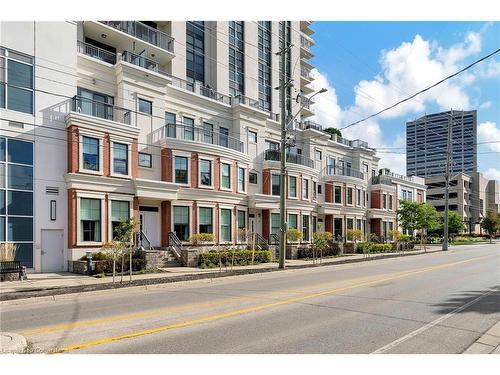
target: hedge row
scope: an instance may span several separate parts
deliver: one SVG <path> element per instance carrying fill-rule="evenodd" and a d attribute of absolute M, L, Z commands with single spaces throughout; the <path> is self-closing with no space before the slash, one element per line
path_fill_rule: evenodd
<path fill-rule="evenodd" d="M 101 260 L 93 262 L 93 274 L 105 273 L 107 274 L 113 272 L 113 260 Z M 132 259 L 132 271 L 140 271 L 146 268 L 146 263 L 147 263 L 145 259 Z M 115 269 L 116 273 L 121 273 L 121 259 L 116 261 Z M 129 267 L 129 259 L 125 257 L 123 271 L 128 273 Z"/>
<path fill-rule="evenodd" d="M 232 264 L 233 256 L 233 251 L 221 251 L 220 253 L 216 251 L 210 251 L 199 254 L 199 266 L 203 268 L 211 268 L 219 266 L 219 255 L 220 257 L 222 266 L 228 266 Z M 234 265 L 250 265 L 252 261 L 252 250 L 234 250 Z M 258 250 L 254 252 L 254 264 L 271 262 L 272 258 L 271 251 Z"/>
<path fill-rule="evenodd" d="M 324 257 L 330 256 L 334 256 L 340 254 L 340 249 L 339 245 L 334 243 L 334 244 L 328 246 L 322 253 L 318 250 L 315 251 L 315 255 L 317 258 L 321 256 Z M 312 251 L 314 251 L 313 247 L 300 247 L 302 248 L 298 248 L 297 255 L 298 259 L 309 258 L 313 258 L 314 252 Z"/>
<path fill-rule="evenodd" d="M 391 244 L 380 243 L 362 242 L 361 243 L 357 243 L 356 250 L 357 253 L 363 253 L 367 252 L 372 253 L 376 253 L 391 252 L 395 251 L 395 247 Z"/>

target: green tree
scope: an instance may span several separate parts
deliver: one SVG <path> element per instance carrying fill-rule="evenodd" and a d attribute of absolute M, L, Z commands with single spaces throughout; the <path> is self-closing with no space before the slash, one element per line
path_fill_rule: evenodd
<path fill-rule="evenodd" d="M 313 250 L 315 254 L 317 250 L 318 251 L 320 252 L 320 259 L 322 259 L 322 255 L 324 250 L 326 250 L 328 246 L 328 242 L 333 239 L 333 234 L 330 232 L 317 232 L 313 233 Z M 314 255 L 313 258 L 313 262 L 315 258 L 315 256 Z"/>
<path fill-rule="evenodd" d="M 121 278 L 120 283 L 123 279 L 123 274 L 124 258 L 127 252 L 129 256 L 129 268 L 130 282 L 132 279 L 132 249 L 134 236 L 137 229 L 137 224 L 134 218 L 129 218 L 131 219 L 121 221 L 116 228 L 116 241 L 120 242 L 127 251 L 122 253 L 121 261 L 122 265 Z"/>
<path fill-rule="evenodd" d="M 465 225 L 460 215 L 455 211 L 449 211 L 448 216 L 448 230 L 449 234 L 457 234 L 465 230 Z M 444 230 L 444 216 L 443 218 L 443 232 Z"/>
<path fill-rule="evenodd" d="M 337 136 L 342 137 L 342 134 L 340 130 L 336 128 L 331 127 L 329 128 L 324 129 L 324 132 L 328 133 L 332 135 L 339 135 Z"/>
<path fill-rule="evenodd" d="M 417 227 L 421 232 L 421 247 L 423 246 L 425 252 L 426 250 L 424 239 L 425 234 L 429 231 L 433 230 L 439 226 L 439 217 L 437 213 L 436 208 L 426 203 L 419 203 L 417 209 Z"/>
<path fill-rule="evenodd" d="M 499 231 L 500 229 L 500 214 L 496 213 L 492 211 L 488 211 L 486 215 L 483 219 L 481 223 L 481 225 L 482 229 L 486 231 L 489 235 L 490 243 L 492 243 L 492 237 L 496 235 L 497 231 Z"/>
<path fill-rule="evenodd" d="M 419 204 L 415 202 L 413 202 L 406 200 L 400 200 L 397 212 L 398 221 L 401 227 L 405 230 L 413 231 L 419 228 L 418 224 Z"/>

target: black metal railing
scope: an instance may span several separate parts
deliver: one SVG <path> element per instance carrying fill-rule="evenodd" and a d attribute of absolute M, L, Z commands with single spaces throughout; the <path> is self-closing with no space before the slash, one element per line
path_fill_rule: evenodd
<path fill-rule="evenodd" d="M 106 25 L 123 32 L 170 52 L 174 52 L 174 38 L 167 34 L 159 30 L 137 21 L 98 21 Z"/>
<path fill-rule="evenodd" d="M 138 248 L 143 248 L 141 249 L 151 250 L 152 248 L 151 243 L 145 234 L 141 231 L 139 231 L 136 235 L 136 241 L 135 241 L 137 249 Z"/>
<path fill-rule="evenodd" d="M 122 108 L 106 103 L 89 99 L 76 95 L 71 99 L 72 111 L 88 115 L 122 123 L 127 125 L 131 125 L 131 117 L 132 113 L 130 110 Z"/>
<path fill-rule="evenodd" d="M 313 43 L 306 39 L 305 37 L 301 36 L 301 41 L 300 39 L 301 45 L 301 47 L 305 49 L 309 52 L 311 52 L 311 48 L 313 44 Z"/>
<path fill-rule="evenodd" d="M 335 166 L 331 165 L 327 165 L 326 170 L 326 174 L 328 175 L 332 175 L 347 176 L 356 178 L 360 179 L 364 179 L 364 174 L 361 172 L 357 170 L 353 169 L 349 167 Z"/>
<path fill-rule="evenodd" d="M 240 104 L 248 106 L 262 110 L 267 111 L 267 110 L 261 107 L 259 101 L 245 96 L 243 95 L 238 95 L 236 96 L 231 98 L 233 103 L 236 104 Z"/>
<path fill-rule="evenodd" d="M 77 52 L 100 60 L 113 65 L 116 63 L 116 54 L 93 45 L 82 41 L 77 41 Z"/>
<path fill-rule="evenodd" d="M 240 152 L 244 152 L 244 143 L 237 138 L 232 137 L 227 134 L 218 132 L 205 128 L 192 125 L 187 125 L 184 123 L 177 123 L 175 124 L 169 123 L 165 125 L 164 132 L 164 137 L 191 141 L 219 146 L 231 149 Z"/>
<path fill-rule="evenodd" d="M 303 67 L 301 67 L 301 75 L 302 77 L 307 79 L 309 80 L 313 79 L 312 78 L 310 74 L 310 71 Z"/>
<path fill-rule="evenodd" d="M 300 128 L 303 130 L 309 129 L 313 129 L 319 131 L 323 131 L 323 128 L 321 124 L 316 123 L 312 121 L 306 120 L 308 121 L 302 121 L 304 122 L 300 123 Z"/>
<path fill-rule="evenodd" d="M 315 166 L 313 160 L 304 156 L 300 154 L 291 153 L 287 153 L 286 161 L 290 163 L 302 165 L 312 168 Z M 264 159 L 272 161 L 281 161 L 281 154 L 279 150 L 266 150 L 264 154 Z"/>
<path fill-rule="evenodd" d="M 272 233 L 274 234 L 271 234 L 269 242 L 272 245 L 279 245 L 280 243 L 280 238 L 278 234 Z"/>
<path fill-rule="evenodd" d="M 381 175 L 377 175 L 372 177 L 371 178 L 371 184 L 382 184 L 391 186 L 392 184 L 392 180 L 389 176 Z"/>
<path fill-rule="evenodd" d="M 182 247 L 182 243 L 180 239 L 178 237 L 175 232 L 169 232 L 169 245 L 179 254 L 181 253 Z"/>
<path fill-rule="evenodd" d="M 263 236 L 258 233 L 255 234 L 256 247 L 261 250 L 267 247 L 267 242 Z"/>
<path fill-rule="evenodd" d="M 155 72 L 159 72 L 159 63 L 153 60 L 147 58 L 143 56 L 138 55 L 128 51 L 124 51 L 121 57 L 122 61 L 124 61 L 132 64 L 146 69 Z"/>
<path fill-rule="evenodd" d="M 191 82 L 168 74 L 161 71 L 159 73 L 165 74 L 171 77 L 172 81 L 172 85 L 191 92 L 226 104 L 231 105 L 231 97 L 220 93 L 208 86 L 204 86 L 199 83 Z"/>

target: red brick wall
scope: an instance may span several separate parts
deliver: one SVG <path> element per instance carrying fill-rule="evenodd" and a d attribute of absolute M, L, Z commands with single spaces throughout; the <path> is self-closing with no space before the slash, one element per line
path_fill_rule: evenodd
<path fill-rule="evenodd" d="M 191 155 L 191 187 L 198 187 L 198 153 L 193 152 Z"/>
<path fill-rule="evenodd" d="M 102 147 L 103 165 L 103 172 L 104 176 L 110 176 L 110 165 L 111 155 L 112 151 L 110 145 L 110 141 L 109 134 L 104 134 Z"/>
<path fill-rule="evenodd" d="M 173 159 L 172 150 L 167 148 L 165 148 L 161 150 L 161 175 L 162 181 L 171 182 L 173 182 Z"/>
<path fill-rule="evenodd" d="M 199 233 L 198 232 L 198 223 L 197 206 L 197 202 L 195 201 L 193 201 L 193 203 L 191 211 L 191 234 Z"/>
<path fill-rule="evenodd" d="M 168 235 L 171 230 L 171 202 L 169 201 L 162 201 L 161 206 L 161 245 L 164 246 L 168 246 L 169 244 Z"/>
<path fill-rule="evenodd" d="M 375 190 L 377 191 L 371 191 L 371 204 L 370 208 L 378 208 L 378 209 L 382 208 L 381 195 L 381 191 L 379 190 Z"/>
<path fill-rule="evenodd" d="M 68 247 L 72 248 L 72 247 L 76 246 L 77 240 L 77 218 L 76 214 L 77 206 L 77 200 L 76 193 L 75 189 L 67 189 L 68 199 Z"/>
<path fill-rule="evenodd" d="M 78 172 L 79 166 L 79 141 L 78 128 L 72 124 L 67 130 L 67 148 L 68 156 L 67 164 L 69 173 L 74 173 Z"/>
<path fill-rule="evenodd" d="M 262 210 L 262 235 L 265 239 L 269 241 L 270 233 L 270 214 L 269 210 Z"/>
<path fill-rule="evenodd" d="M 221 167 L 220 158 L 216 158 L 214 161 L 214 189 L 216 190 L 220 190 L 220 169 Z"/>
<path fill-rule="evenodd" d="M 238 189 L 238 169 L 237 162 L 233 160 L 232 165 L 231 171 L 232 177 L 232 191 L 235 193 L 237 193 Z"/>
<path fill-rule="evenodd" d="M 378 236 L 382 235 L 381 234 L 381 219 L 371 219 L 370 222 L 371 233 L 375 233 Z"/>
<path fill-rule="evenodd" d="M 325 231 L 327 231 L 332 233 L 334 232 L 333 223 L 333 215 L 325 215 Z"/>
<path fill-rule="evenodd" d="M 329 203 L 333 203 L 333 195 L 334 189 L 333 185 L 331 181 L 327 182 L 325 182 L 324 187 L 325 197 L 325 201 Z"/>
<path fill-rule="evenodd" d="M 271 191 L 270 189 L 271 185 L 271 176 L 269 168 L 262 171 L 262 186 L 263 188 L 262 193 L 268 195 L 270 195 Z"/>
<path fill-rule="evenodd" d="M 214 219 L 214 231 L 215 243 L 218 243 L 219 241 L 219 206 L 217 203 L 216 206 L 214 208 L 215 212 Z"/>
<path fill-rule="evenodd" d="M 138 197 L 134 197 L 133 206 L 133 217 L 137 225 L 137 231 L 139 228 L 139 199 Z"/>
<path fill-rule="evenodd" d="M 347 202 L 347 190 L 346 185 L 347 184 L 343 183 L 342 190 L 343 200 L 342 205 L 345 206 L 346 206 Z"/>

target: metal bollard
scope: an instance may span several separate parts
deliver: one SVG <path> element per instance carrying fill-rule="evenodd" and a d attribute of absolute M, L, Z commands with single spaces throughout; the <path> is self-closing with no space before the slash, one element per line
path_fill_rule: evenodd
<path fill-rule="evenodd" d="M 92 265 L 92 253 L 91 251 L 87 251 L 86 253 L 87 261 L 87 273 L 89 276 L 92 275 L 92 270 L 93 272 Z"/>

